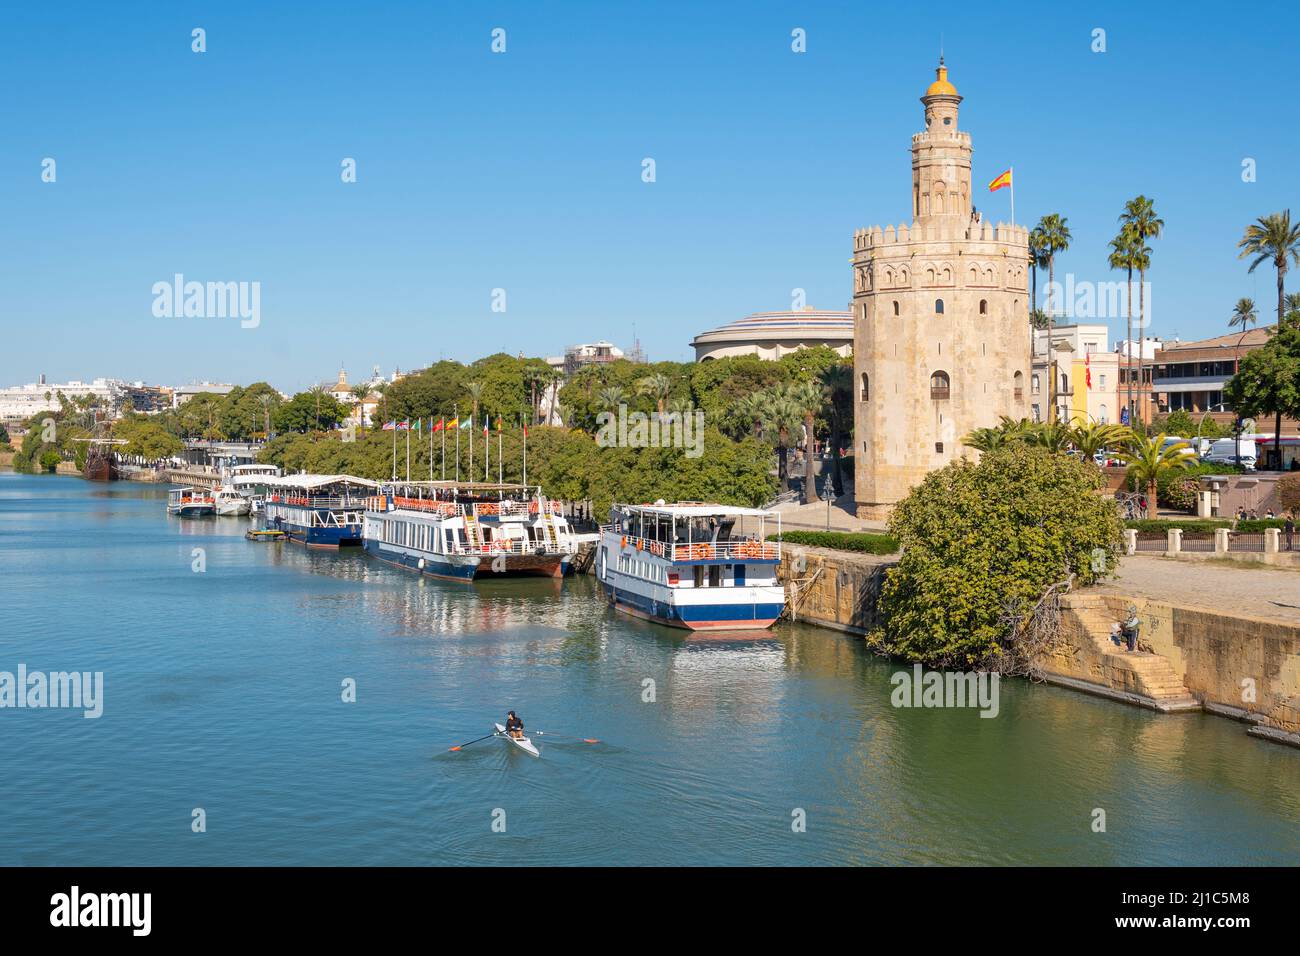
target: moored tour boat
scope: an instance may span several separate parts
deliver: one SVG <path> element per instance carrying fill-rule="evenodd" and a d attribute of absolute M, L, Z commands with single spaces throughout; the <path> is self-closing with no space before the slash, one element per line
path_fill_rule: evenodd
<path fill-rule="evenodd" d="M 184 487 L 170 490 L 167 508 L 168 513 L 178 515 L 182 517 L 198 517 L 215 515 L 215 500 L 207 490 L 195 487 Z"/>
<path fill-rule="evenodd" d="M 263 529 L 282 531 L 290 540 L 316 547 L 356 546 L 362 544 L 362 525 L 366 496 L 378 486 L 377 482 L 349 475 L 321 475 L 299 474 L 277 477 L 264 475 L 262 482 L 268 488 L 261 515 Z"/>
<path fill-rule="evenodd" d="M 564 516 L 540 490 L 517 484 L 434 482 L 393 483 L 369 499 L 365 516 L 364 549 L 378 559 L 432 576 L 469 581 L 477 577 L 530 575 L 560 577 L 568 572 L 579 542 Z"/>
<path fill-rule="evenodd" d="M 698 502 L 667 504 L 660 502 L 650 505 L 614 505 L 610 524 L 602 527 L 596 562 L 596 574 L 611 604 L 619 610 L 670 626 L 698 631 L 752 630 L 769 628 L 784 607 L 784 590 L 775 577 L 781 554 L 780 542 L 767 542 L 765 533 L 774 518 L 778 537 L 781 519 L 777 512 Z"/>
<path fill-rule="evenodd" d="M 224 485 L 213 494 L 216 514 L 220 516 L 244 516 L 250 514 L 251 506 L 249 499 L 240 493 L 232 485 Z"/>

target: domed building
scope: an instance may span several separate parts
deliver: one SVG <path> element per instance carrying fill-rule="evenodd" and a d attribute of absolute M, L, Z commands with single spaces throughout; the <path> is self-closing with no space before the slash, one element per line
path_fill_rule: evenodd
<path fill-rule="evenodd" d="M 845 357 L 852 354 L 854 327 L 852 313 L 820 310 L 808 307 L 800 311 L 766 312 L 755 313 L 713 330 L 699 334 L 691 342 L 697 361 L 744 355 L 756 355 L 761 358 L 775 360 L 798 349 L 826 345 Z"/>

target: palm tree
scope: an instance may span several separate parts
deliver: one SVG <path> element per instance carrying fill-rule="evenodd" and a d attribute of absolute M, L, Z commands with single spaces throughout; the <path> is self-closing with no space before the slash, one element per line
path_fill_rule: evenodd
<path fill-rule="evenodd" d="M 672 390 L 673 382 L 667 375 L 660 373 L 654 373 L 638 381 L 637 386 L 638 394 L 651 396 L 655 401 L 659 418 L 662 420 L 664 415 L 666 402 Z"/>
<path fill-rule="evenodd" d="M 1292 312 L 1300 312 L 1300 293 L 1289 293 L 1284 296 L 1284 304 L 1285 314 L 1288 318 Z"/>
<path fill-rule="evenodd" d="M 804 454 L 805 474 L 803 498 L 805 504 L 812 503 L 818 499 L 815 484 L 813 455 L 815 419 L 825 405 L 825 393 L 821 384 L 815 380 L 791 384 L 786 391 L 789 400 L 798 408 L 805 434 Z"/>
<path fill-rule="evenodd" d="M 1044 246 L 1042 229 L 1040 225 L 1035 227 L 1028 233 L 1028 246 L 1031 262 L 1031 300 L 1030 304 L 1031 334 L 1031 358 L 1033 354 L 1036 329 L 1046 328 L 1046 316 L 1038 306 L 1037 295 L 1037 273 L 1040 268 L 1047 268 L 1049 264 Z"/>
<path fill-rule="evenodd" d="M 269 441 L 270 435 L 270 410 L 274 400 L 274 396 L 269 393 L 263 393 L 256 398 L 263 410 L 265 430 L 265 436 Z"/>
<path fill-rule="evenodd" d="M 770 440 L 774 438 L 778 456 L 778 475 L 782 494 L 789 490 L 788 455 L 791 432 L 800 425 L 802 418 L 802 411 L 797 404 L 790 396 L 786 387 L 778 387 L 763 393 L 762 426 L 764 433 Z"/>
<path fill-rule="evenodd" d="M 1119 218 L 1122 229 L 1130 233 L 1136 252 L 1136 267 L 1139 273 L 1139 335 L 1146 328 L 1145 313 L 1145 273 L 1150 266 L 1151 251 L 1146 245 L 1148 239 L 1159 238 L 1165 223 L 1155 212 L 1153 200 L 1140 194 L 1125 204 L 1124 211 Z M 1141 376 L 1141 352 L 1139 352 L 1138 375 Z M 1133 412 L 1130 408 L 1130 425 L 1133 421 Z"/>
<path fill-rule="evenodd" d="M 597 391 L 597 398 L 605 409 L 612 411 L 625 401 L 625 390 L 618 386 L 608 386 Z"/>
<path fill-rule="evenodd" d="M 1127 465 L 1127 473 L 1131 482 L 1145 491 L 1146 499 L 1146 518 L 1155 517 L 1157 484 L 1160 477 L 1170 473 L 1184 470 L 1196 460 L 1188 442 L 1182 441 L 1166 442 L 1169 436 L 1162 433 L 1153 437 L 1134 434 L 1121 455 Z"/>
<path fill-rule="evenodd" d="M 766 395 L 762 392 L 751 392 L 738 399 L 732 406 L 734 414 L 749 422 L 749 431 L 756 438 L 762 438 L 765 413 Z"/>
<path fill-rule="evenodd" d="M 1229 328 L 1241 327 L 1242 331 L 1237 343 L 1234 360 L 1234 375 L 1239 369 L 1239 354 L 1245 335 L 1249 331 L 1249 326 L 1257 323 L 1258 317 L 1253 299 L 1243 296 L 1235 305 L 1229 320 Z"/>
<path fill-rule="evenodd" d="M 1049 275 L 1048 298 L 1047 361 L 1049 380 L 1049 422 L 1054 422 L 1057 416 L 1056 401 L 1056 375 L 1053 338 L 1054 331 L 1054 316 L 1052 306 L 1052 292 L 1054 284 L 1054 265 L 1057 254 L 1068 249 L 1071 238 L 1066 219 L 1058 214 L 1052 213 L 1041 218 L 1039 223 L 1035 228 L 1040 231 L 1040 240 L 1042 252 L 1046 259 Z"/>
<path fill-rule="evenodd" d="M 1108 448 L 1119 448 L 1128 443 L 1133 435 L 1132 430 L 1120 424 L 1092 422 L 1081 422 L 1071 430 L 1071 442 L 1086 460 L 1093 461 L 1096 455 Z"/>
<path fill-rule="evenodd" d="M 1073 443 L 1074 437 L 1073 431 L 1067 424 L 1049 421 L 1044 423 L 1035 423 L 1032 428 L 1026 431 L 1025 439 L 1028 443 L 1042 447 L 1054 452 L 1063 452 Z"/>
<path fill-rule="evenodd" d="M 371 387 L 367 384 L 359 384 L 351 387 L 350 391 L 352 395 L 356 400 L 356 412 L 358 425 L 364 435 L 365 411 L 365 401 L 371 393 Z"/>
<path fill-rule="evenodd" d="M 322 384 L 316 384 L 311 386 L 307 389 L 308 393 L 314 396 L 315 400 L 315 430 L 319 432 L 320 407 L 321 399 L 327 392 L 326 386 Z"/>
<path fill-rule="evenodd" d="M 820 379 L 825 391 L 825 396 L 830 408 L 832 456 L 832 487 L 836 496 L 843 496 L 844 490 L 841 469 L 840 449 L 843 437 L 843 418 L 841 411 L 846 399 L 851 401 L 852 394 L 853 371 L 851 366 L 843 363 L 838 363 L 825 369 L 821 374 Z"/>
<path fill-rule="evenodd" d="M 1273 213 L 1258 219 L 1256 223 L 1249 225 L 1237 246 L 1241 251 L 1238 258 L 1255 257 L 1247 271 L 1253 273 L 1259 264 L 1270 261 L 1276 270 L 1277 286 L 1278 324 L 1280 330 L 1285 314 L 1285 302 L 1284 281 L 1289 264 L 1300 265 L 1300 223 L 1292 224 L 1289 209 L 1279 213 Z"/>
<path fill-rule="evenodd" d="M 1005 415 L 1001 415 L 998 426 L 975 429 L 962 438 L 963 444 L 983 452 L 993 451 L 1020 441 L 1033 441 L 1039 426 L 1027 419 L 1013 419 Z"/>
<path fill-rule="evenodd" d="M 1110 268 L 1116 270 L 1123 269 L 1127 272 L 1126 335 L 1125 354 L 1123 358 L 1123 374 L 1126 385 L 1126 405 L 1128 422 L 1133 422 L 1132 326 L 1132 281 L 1134 269 L 1140 267 L 1143 248 L 1132 231 L 1125 228 L 1110 242 L 1111 253 L 1108 258 Z M 1139 349 L 1139 370 L 1141 366 L 1141 349 Z"/>

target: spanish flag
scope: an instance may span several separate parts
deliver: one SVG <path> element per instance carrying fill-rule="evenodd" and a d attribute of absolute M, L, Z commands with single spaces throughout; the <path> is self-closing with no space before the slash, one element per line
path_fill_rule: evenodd
<path fill-rule="evenodd" d="M 1002 188 L 1008 187 L 1012 185 L 1012 171 L 1009 169 L 990 182 L 988 187 L 990 192 L 996 191 Z"/>
<path fill-rule="evenodd" d="M 455 429 L 459 427 L 459 420 L 457 417 L 453 417 L 446 425 L 446 430 L 450 430 Z"/>

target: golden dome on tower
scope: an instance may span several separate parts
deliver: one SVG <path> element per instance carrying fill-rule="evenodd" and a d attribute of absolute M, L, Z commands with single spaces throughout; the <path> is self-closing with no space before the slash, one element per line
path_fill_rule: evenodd
<path fill-rule="evenodd" d="M 947 69 L 941 56 L 939 64 L 936 70 L 936 79 L 927 89 L 926 96 L 943 95 L 958 95 L 956 88 L 947 80 Z"/>

